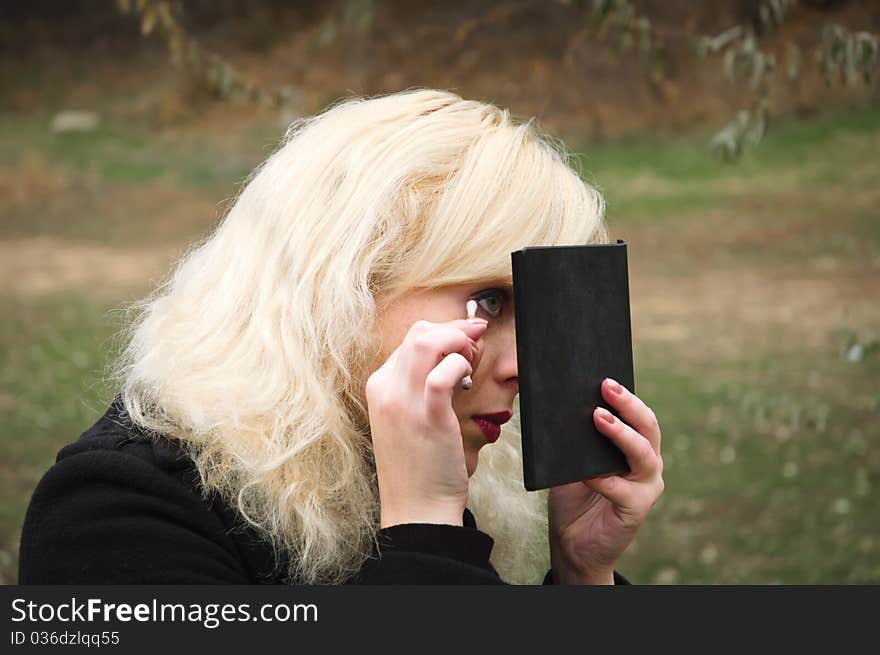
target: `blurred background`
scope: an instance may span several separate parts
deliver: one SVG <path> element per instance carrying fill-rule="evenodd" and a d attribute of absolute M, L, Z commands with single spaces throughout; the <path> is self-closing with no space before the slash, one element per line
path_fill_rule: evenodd
<path fill-rule="evenodd" d="M 636 391 L 657 412 L 663 427 L 666 492 L 617 569 L 639 583 L 880 583 L 880 426 L 880 104 L 876 77 L 880 3 L 868 0 L 564 1 L 349 0 L 286 2 L 264 0 L 162 1 L 6 0 L 0 10 L 0 513 L 0 583 L 15 583 L 21 521 L 34 486 L 62 448 L 101 416 L 114 393 L 104 369 L 118 348 L 123 307 L 147 294 L 188 246 L 210 234 L 247 174 L 272 150 L 290 122 L 345 97 L 391 92 L 410 87 L 438 87 L 507 107 L 518 117 L 534 117 L 574 153 L 586 179 L 604 191 L 611 238 L 629 242 Z"/>

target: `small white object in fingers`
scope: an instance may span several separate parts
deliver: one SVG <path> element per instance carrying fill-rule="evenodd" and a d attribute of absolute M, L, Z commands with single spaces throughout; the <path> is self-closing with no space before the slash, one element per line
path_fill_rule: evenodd
<path fill-rule="evenodd" d="M 466 305 L 468 319 L 476 318 L 475 317 L 478 306 L 478 303 L 474 300 L 469 300 Z M 462 381 L 462 388 L 466 390 L 470 389 L 472 386 L 472 381 L 471 376 L 465 376 Z"/>

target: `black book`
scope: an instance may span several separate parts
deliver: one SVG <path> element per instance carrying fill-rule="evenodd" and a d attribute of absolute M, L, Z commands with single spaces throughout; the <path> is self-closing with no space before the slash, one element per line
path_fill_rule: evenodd
<path fill-rule="evenodd" d="M 601 406 L 618 415 L 601 397 L 601 384 L 605 377 L 612 377 L 634 393 L 632 343 L 626 242 L 618 238 L 617 243 L 569 246 L 527 247 L 511 253 L 519 381 L 519 397 L 525 489 L 536 490 L 610 474 L 626 474 L 629 470 L 624 454 L 596 428 L 592 417 L 595 406 Z"/>

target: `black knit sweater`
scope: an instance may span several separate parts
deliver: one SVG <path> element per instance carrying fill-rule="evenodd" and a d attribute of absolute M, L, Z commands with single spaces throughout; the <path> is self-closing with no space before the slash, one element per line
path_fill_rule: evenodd
<path fill-rule="evenodd" d="M 132 426 L 117 397 L 104 416 L 75 442 L 63 448 L 33 493 L 21 534 L 19 584 L 281 584 L 286 582 L 287 562 L 276 558 L 269 543 L 263 540 L 219 497 L 202 497 L 194 464 L 175 441 L 151 437 Z M 352 582 L 363 584 L 504 584 L 489 561 L 494 539 L 477 528 L 472 513 L 465 508 L 462 526 L 430 524 L 402 524 L 379 530 L 378 547 Z M 553 583 L 549 570 L 543 584 Z M 616 572 L 615 583 L 627 583 Z"/>

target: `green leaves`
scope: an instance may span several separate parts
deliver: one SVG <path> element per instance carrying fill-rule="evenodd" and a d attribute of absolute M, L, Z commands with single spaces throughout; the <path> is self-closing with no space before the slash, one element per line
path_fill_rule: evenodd
<path fill-rule="evenodd" d="M 183 73 L 191 84 L 218 99 L 249 103 L 262 107 L 275 106 L 283 109 L 300 96 L 288 87 L 272 92 L 243 79 L 219 54 L 207 52 L 196 41 L 190 37 L 174 13 L 174 9 L 168 0 L 117 0 L 117 9 L 124 15 L 139 15 L 141 33 L 146 36 L 156 32 L 161 34 L 167 42 L 171 63 Z M 373 0 L 349 0 L 344 5 L 345 19 L 360 31 L 368 30 L 372 24 Z"/>
<path fill-rule="evenodd" d="M 762 43 L 762 38 L 778 29 L 794 14 L 799 4 L 794 0 L 760 0 L 751 18 L 713 35 L 701 34 L 689 25 L 656 24 L 636 0 L 556 0 L 569 9 L 582 26 L 573 41 L 590 34 L 607 44 L 616 54 L 636 50 L 651 83 L 657 88 L 662 84 L 671 55 L 680 43 L 691 44 L 694 54 L 703 61 L 715 58 L 725 77 L 745 97 L 742 108 L 712 138 L 710 146 L 724 160 L 735 161 L 746 148 L 758 144 L 766 131 L 777 66 L 783 66 L 787 79 L 794 81 L 804 72 L 804 62 L 816 62 L 829 85 L 839 79 L 849 84 L 874 82 L 880 55 L 880 38 L 867 31 L 850 31 L 837 24 L 824 26 L 812 54 L 792 39 L 785 44 L 784 60 Z M 268 90 L 242 78 L 220 55 L 206 52 L 188 35 L 175 14 L 180 6 L 167 0 L 115 0 L 120 13 L 138 18 L 143 35 L 158 34 L 165 38 L 172 62 L 196 87 L 219 99 L 289 109 L 302 94 L 289 90 Z M 311 39 L 310 53 L 336 44 L 343 39 L 363 50 L 382 6 L 378 0 L 340 0 L 327 13 Z M 490 27 L 507 22 L 512 14 L 531 8 L 532 4 L 498 1 L 480 16 L 469 16 L 449 28 L 449 44 L 460 49 L 479 26 Z M 562 59 L 569 65 L 570 53 L 568 49 Z"/>
<path fill-rule="evenodd" d="M 758 22 L 761 32 L 766 34 L 775 30 L 781 25 L 790 9 L 796 4 L 794 0 L 763 0 L 760 5 L 758 11 Z"/>
<path fill-rule="evenodd" d="M 715 35 L 700 35 L 677 29 L 663 29 L 655 27 L 647 16 L 640 16 L 631 0 L 594 0 L 582 9 L 586 23 L 594 25 L 600 37 L 613 37 L 612 42 L 618 50 L 630 49 L 637 40 L 641 51 L 646 57 L 652 81 L 658 80 L 657 65 L 667 41 L 675 39 L 687 39 L 691 41 L 695 55 L 704 61 L 714 56 L 719 57 L 724 76 L 732 85 L 746 84 L 751 97 L 751 107 L 740 111 L 709 141 L 713 152 L 726 161 L 736 161 L 747 147 L 758 145 L 766 132 L 769 115 L 769 101 L 773 91 L 777 62 L 775 53 L 764 51 L 759 43 L 759 37 L 777 30 L 797 6 L 796 0 L 761 0 L 754 23 L 737 24 Z M 865 31 L 850 33 L 838 25 L 830 25 L 823 29 L 815 58 L 820 64 L 829 86 L 837 76 L 852 85 L 860 78 L 867 84 L 872 83 L 876 72 L 880 50 L 877 36 Z M 784 65 L 787 78 L 794 81 L 802 73 L 803 55 L 797 42 L 789 41 L 786 46 Z M 576 4 L 566 0 L 568 6 Z"/>
<path fill-rule="evenodd" d="M 713 37 L 707 36 L 701 36 L 696 39 L 695 45 L 697 54 L 702 58 L 721 51 L 736 40 L 742 37 L 745 31 L 742 25 L 736 25 L 728 29 Z"/>
<path fill-rule="evenodd" d="M 837 76 L 851 86 L 861 77 L 866 84 L 871 84 L 876 74 L 880 41 L 876 35 L 863 31 L 853 33 L 836 24 L 823 27 L 817 58 L 820 63 L 827 84 L 831 86 Z"/>
<path fill-rule="evenodd" d="M 761 98 L 750 110 L 740 110 L 735 117 L 723 128 L 713 136 L 710 142 L 710 146 L 714 154 L 726 161 L 735 161 L 741 156 L 746 148 L 756 146 L 763 138 L 767 129 L 769 114 L 766 98 Z"/>

